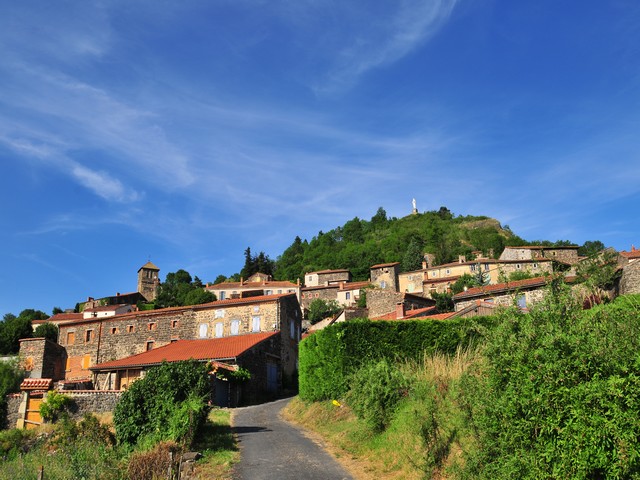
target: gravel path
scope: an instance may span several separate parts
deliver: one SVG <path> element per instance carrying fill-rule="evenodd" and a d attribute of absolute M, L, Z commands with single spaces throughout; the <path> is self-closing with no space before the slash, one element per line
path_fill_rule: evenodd
<path fill-rule="evenodd" d="M 233 480 L 352 480 L 351 476 L 338 464 L 336 460 L 318 445 L 304 435 L 300 429 L 280 418 L 280 412 L 290 399 L 283 399 L 271 403 L 235 409 L 233 417 L 233 430 L 237 437 L 241 455 L 240 462 L 234 467 Z"/>

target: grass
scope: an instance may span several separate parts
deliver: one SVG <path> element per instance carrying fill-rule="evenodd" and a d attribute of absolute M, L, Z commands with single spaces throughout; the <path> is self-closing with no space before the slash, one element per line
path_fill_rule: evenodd
<path fill-rule="evenodd" d="M 0 431 L 0 480 L 36 480 L 42 465 L 47 480 L 124 480 L 127 476 L 127 463 L 136 453 L 122 447 L 112 446 L 87 438 L 71 438 L 69 433 L 65 433 L 63 424 L 45 424 L 33 430 L 10 430 Z M 230 425 L 230 411 L 225 409 L 212 409 L 206 423 L 196 440 L 193 450 L 202 453 L 203 457 L 196 464 L 193 478 L 230 480 L 232 465 L 239 460 L 239 453 Z M 101 423 L 112 427 L 110 414 L 100 415 Z"/>
<path fill-rule="evenodd" d="M 214 479 L 226 480 L 231 478 L 231 470 L 234 464 L 239 460 L 240 454 L 230 426 L 230 410 L 214 408 L 210 413 L 204 428 L 197 438 L 193 449 L 203 454 L 203 458 L 196 463 L 195 477 L 199 479 Z"/>
<path fill-rule="evenodd" d="M 463 373 L 477 358 L 476 351 L 464 351 L 453 356 L 437 355 L 427 357 L 421 364 L 411 363 L 400 364 L 400 368 L 412 385 L 407 394 L 400 402 L 387 429 L 379 433 L 374 432 L 352 412 L 348 405 L 338 400 L 339 406 L 332 401 L 318 402 L 305 402 L 298 398 L 294 399 L 284 412 L 285 418 L 301 425 L 322 437 L 329 450 L 357 479 L 364 480 L 384 478 L 412 480 L 430 478 L 438 479 L 447 478 L 461 466 L 462 451 L 473 446 L 469 443 L 465 420 L 457 403 L 457 381 Z"/>

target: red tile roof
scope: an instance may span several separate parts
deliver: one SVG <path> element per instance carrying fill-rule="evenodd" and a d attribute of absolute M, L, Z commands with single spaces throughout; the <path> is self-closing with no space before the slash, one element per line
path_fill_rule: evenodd
<path fill-rule="evenodd" d="M 397 312 L 392 312 L 379 317 L 373 318 L 370 320 L 401 320 L 412 319 L 420 317 L 426 317 L 428 314 L 428 312 L 434 312 L 436 308 L 435 306 L 432 306 L 424 308 L 416 309 L 406 311 L 403 317 L 400 319 L 397 318 Z"/>
<path fill-rule="evenodd" d="M 389 263 L 386 263 L 374 265 L 370 267 L 371 269 L 388 267 L 393 266 L 399 265 L 401 263 L 397 262 L 393 262 Z"/>
<path fill-rule="evenodd" d="M 453 282 L 460 278 L 460 275 L 456 276 L 443 277 L 439 278 L 437 277 L 433 278 L 430 278 L 423 280 L 423 285 L 425 284 L 434 283 Z"/>
<path fill-rule="evenodd" d="M 205 289 L 210 291 L 215 290 L 244 289 L 254 289 L 277 288 L 299 288 L 299 285 L 288 281 L 266 281 L 248 282 L 245 281 L 241 282 L 224 282 L 207 286 Z"/>
<path fill-rule="evenodd" d="M 95 365 L 89 369 L 93 371 L 116 370 L 127 368 L 151 366 L 160 364 L 164 361 L 173 362 L 192 359 L 197 360 L 214 360 L 233 359 L 267 339 L 277 336 L 281 332 L 275 331 L 211 339 L 187 340 L 180 340 L 152 350 L 121 359 Z"/>
<path fill-rule="evenodd" d="M 45 378 L 28 378 L 23 380 L 19 388 L 24 391 L 27 390 L 48 390 L 52 386 L 53 380 Z"/>
<path fill-rule="evenodd" d="M 81 318 L 74 323 L 109 321 L 116 320 L 121 320 L 138 316 L 150 316 L 163 315 L 169 313 L 175 313 L 193 310 L 220 309 L 230 306 L 243 305 L 249 305 L 263 303 L 269 303 L 274 302 L 282 298 L 290 296 L 295 297 L 295 293 L 285 293 L 281 294 L 255 296 L 243 298 L 222 300 L 203 304 L 190 306 L 172 307 L 154 310 L 146 310 L 121 314 L 116 316 L 104 317 L 96 317 L 85 319 Z M 67 325 L 71 324 L 71 322 L 64 324 Z"/>
<path fill-rule="evenodd" d="M 312 272 L 307 273 L 306 275 L 315 274 L 323 274 L 338 273 L 342 273 L 349 272 L 349 270 L 345 269 L 337 269 L 331 270 L 333 269 L 326 269 L 328 270 L 324 270 Z"/>
<path fill-rule="evenodd" d="M 630 252 L 624 251 L 620 251 L 620 255 L 630 260 L 632 259 L 636 259 L 640 258 L 640 250 L 635 249 L 635 247 L 632 247 L 632 249 Z"/>
<path fill-rule="evenodd" d="M 371 283 L 367 281 L 362 281 L 364 282 L 346 282 L 343 284 L 341 284 L 339 290 L 342 291 L 358 290 L 366 287 L 371 285 Z"/>
<path fill-rule="evenodd" d="M 543 286 L 547 284 L 549 277 L 542 276 L 544 277 L 537 277 L 533 278 L 496 284 L 492 284 L 479 287 L 474 287 L 453 296 L 454 300 L 462 298 L 471 297 L 480 295 L 489 294 L 505 291 L 510 291 L 525 288 L 530 288 Z"/>
<path fill-rule="evenodd" d="M 56 314 L 45 320 L 36 320 L 32 321 L 32 324 L 47 323 L 60 323 L 65 322 L 82 319 L 84 315 L 81 313 L 60 313 Z"/>

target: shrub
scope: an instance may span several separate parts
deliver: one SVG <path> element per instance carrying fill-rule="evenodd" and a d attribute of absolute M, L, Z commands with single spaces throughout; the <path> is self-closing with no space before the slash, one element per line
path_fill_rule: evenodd
<path fill-rule="evenodd" d="M 504 315 L 498 325 L 487 337 L 484 361 L 473 374 L 464 378 L 463 406 L 476 433 L 477 451 L 468 457 L 466 472 L 471 478 L 637 478 L 640 474 L 640 425 L 637 420 L 640 402 L 640 309 L 625 306 L 622 299 L 583 313 L 580 305 L 559 286 L 555 285 L 544 303 L 526 315 L 512 311 Z"/>
<path fill-rule="evenodd" d="M 347 401 L 356 415 L 363 420 L 375 431 L 382 431 L 389 423 L 398 402 L 407 391 L 407 381 L 398 368 L 383 359 L 373 364 L 362 367 L 351 376 L 351 389 L 347 395 Z"/>
<path fill-rule="evenodd" d="M 336 314 L 341 311 L 341 306 L 334 300 L 326 301 L 322 299 L 316 299 L 311 302 L 307 314 L 307 316 L 311 323 L 314 324 L 325 319 L 325 318 L 334 316 Z"/>
<path fill-rule="evenodd" d="M 71 397 L 64 394 L 59 393 L 55 391 L 49 391 L 39 409 L 41 417 L 48 422 L 54 422 L 61 416 L 67 414 L 66 410 L 72 401 Z"/>
<path fill-rule="evenodd" d="M 155 446 L 152 450 L 144 452 L 136 452 L 130 458 L 127 469 L 128 478 L 132 480 L 152 480 L 162 478 L 167 478 L 168 472 L 172 472 L 171 479 L 179 466 L 179 460 L 182 449 L 176 442 L 168 442 L 162 442 Z"/>
<path fill-rule="evenodd" d="M 184 441 L 188 444 L 193 433 L 198 430 L 206 418 L 207 411 L 204 406 L 210 392 L 208 365 L 191 360 L 183 362 L 165 363 L 148 371 L 145 377 L 131 384 L 118 403 L 114 412 L 114 424 L 116 428 L 116 435 L 119 442 L 133 445 L 143 437 L 148 437 L 154 441 L 163 440 Z M 176 415 L 189 424 L 179 427 L 170 420 Z"/>

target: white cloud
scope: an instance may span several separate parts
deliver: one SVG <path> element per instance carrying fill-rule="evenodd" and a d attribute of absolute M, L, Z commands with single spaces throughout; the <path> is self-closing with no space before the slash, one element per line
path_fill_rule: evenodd
<path fill-rule="evenodd" d="M 396 11 L 391 13 L 388 21 L 373 21 L 367 18 L 366 12 L 358 12 L 351 19 L 354 34 L 337 54 L 337 59 L 321 84 L 314 87 L 317 94 L 343 90 L 353 85 L 360 76 L 373 69 L 392 64 L 413 51 L 434 35 L 450 16 L 458 0 L 406 0 L 399 3 Z M 363 10 L 368 7 L 365 3 Z"/>
<path fill-rule="evenodd" d="M 91 170 L 79 164 L 74 164 L 71 170 L 72 174 L 82 185 L 91 190 L 97 195 L 107 200 L 122 202 L 136 201 L 139 197 L 136 191 L 127 191 L 120 181 L 114 178 L 110 178 L 110 176 L 104 172 Z"/>

